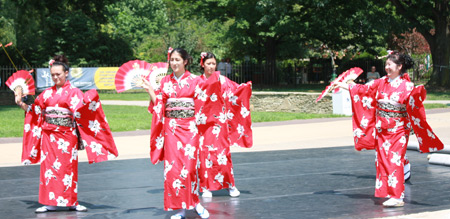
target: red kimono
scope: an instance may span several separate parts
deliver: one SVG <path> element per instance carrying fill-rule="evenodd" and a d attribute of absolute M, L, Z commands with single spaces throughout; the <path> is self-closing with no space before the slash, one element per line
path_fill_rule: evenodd
<path fill-rule="evenodd" d="M 251 82 L 239 85 L 225 77 L 220 75 L 220 72 L 216 72 L 210 78 L 219 78 L 221 87 L 219 97 L 222 107 L 212 110 L 208 110 L 208 122 L 215 124 L 208 129 L 199 128 L 200 132 L 200 150 L 199 154 L 200 164 L 199 173 L 201 191 L 207 190 L 212 191 L 235 187 L 232 161 L 231 159 L 230 146 L 235 145 L 243 147 L 252 147 L 252 139 L 251 118 L 249 109 L 251 93 Z M 202 74 L 201 79 L 207 81 L 206 77 Z M 207 82 L 204 87 L 209 86 Z"/>
<path fill-rule="evenodd" d="M 36 98 L 35 103 L 30 106 L 26 112 L 24 128 L 22 161 L 24 165 L 39 163 L 41 164 L 39 195 L 39 203 L 52 206 L 77 206 L 78 178 L 78 149 L 79 140 L 83 140 L 81 147 L 85 147 L 90 163 L 107 160 L 117 157 L 118 153 L 96 91 L 92 90 L 83 95 L 82 91 L 72 86 L 68 80 L 59 90 L 54 86 L 47 89 Z"/>
<path fill-rule="evenodd" d="M 426 96 L 426 92 L 423 86 L 414 87 L 414 84 L 408 80 L 407 74 L 403 77 L 400 76 L 393 80 L 386 77 L 370 82 L 365 85 L 350 85 L 350 92 L 352 99 L 353 123 L 353 127 L 355 146 L 356 150 L 369 149 L 376 149 L 376 171 L 377 169 L 375 197 L 400 198 L 404 197 L 404 169 L 405 156 L 411 128 L 413 128 L 419 143 L 421 152 L 427 152 L 439 150 L 443 148 L 443 144 L 432 131 L 426 120 L 423 102 Z"/>
<path fill-rule="evenodd" d="M 198 77 L 186 71 L 178 81 L 175 79 L 174 74 L 168 75 L 161 80 L 161 85 L 160 89 L 155 91 L 157 95 L 156 103 L 150 103 L 149 110 L 153 115 L 152 121 L 150 145 L 151 149 L 150 155 L 152 163 L 156 164 L 161 161 L 165 161 L 164 166 L 164 210 L 185 209 L 193 209 L 199 202 L 197 184 L 197 165 L 199 138 L 198 131 L 196 123 L 194 97 L 196 89 L 201 81 Z"/>

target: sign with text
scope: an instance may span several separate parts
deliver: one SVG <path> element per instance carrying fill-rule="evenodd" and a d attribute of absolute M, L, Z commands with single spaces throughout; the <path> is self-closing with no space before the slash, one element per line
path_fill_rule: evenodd
<path fill-rule="evenodd" d="M 115 79 L 115 75 L 119 67 L 87 67 L 85 68 L 70 68 L 68 79 L 74 86 L 82 90 L 96 89 L 105 90 L 115 90 L 115 85 L 114 81 Z M 49 68 L 38 68 L 36 71 L 36 86 L 38 90 L 43 90 L 54 85 L 54 83 L 51 77 L 50 70 Z"/>

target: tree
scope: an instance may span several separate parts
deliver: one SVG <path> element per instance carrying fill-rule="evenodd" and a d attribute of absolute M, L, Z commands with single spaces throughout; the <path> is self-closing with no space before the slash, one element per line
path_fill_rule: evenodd
<path fill-rule="evenodd" d="M 107 11 L 106 16 L 109 23 L 103 27 L 104 31 L 110 34 L 113 39 L 121 39 L 128 43 L 129 47 L 133 49 L 133 54 L 136 58 L 153 62 L 160 61 L 164 61 L 165 52 L 167 48 L 164 42 L 164 31 L 168 26 L 167 8 L 166 7 L 162 0 L 128 0 L 124 1 L 119 1 L 113 4 L 106 6 Z"/>
<path fill-rule="evenodd" d="M 430 52 L 430 48 L 428 43 L 424 37 L 423 36 L 423 35 L 416 31 L 416 27 L 410 32 L 408 31 L 399 35 L 400 36 L 394 35 L 393 40 L 393 44 L 399 51 L 404 52 L 410 55 L 415 54 L 429 54 Z"/>
<path fill-rule="evenodd" d="M 403 16 L 408 21 L 407 25 L 412 28 L 416 28 L 425 38 L 429 45 L 431 50 L 433 65 L 433 71 L 431 79 L 429 83 L 431 85 L 438 85 L 446 88 L 450 88 L 450 0 L 433 0 L 413 1 L 389 0 L 395 7 L 397 13 Z"/>

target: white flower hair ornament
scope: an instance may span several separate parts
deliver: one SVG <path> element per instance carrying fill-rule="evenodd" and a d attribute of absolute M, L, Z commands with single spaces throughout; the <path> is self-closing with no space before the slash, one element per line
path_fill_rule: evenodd
<path fill-rule="evenodd" d="M 168 52 L 167 60 L 169 63 L 170 57 L 171 52 L 172 54 L 173 48 L 172 47 L 169 47 Z"/>
<path fill-rule="evenodd" d="M 50 69 L 55 61 L 56 60 L 53 59 L 49 60 L 49 64 L 48 62 L 49 66 Z"/>
<path fill-rule="evenodd" d="M 207 54 L 206 52 L 201 52 L 200 57 L 201 55 L 200 65 L 203 66 L 203 61 Z"/>

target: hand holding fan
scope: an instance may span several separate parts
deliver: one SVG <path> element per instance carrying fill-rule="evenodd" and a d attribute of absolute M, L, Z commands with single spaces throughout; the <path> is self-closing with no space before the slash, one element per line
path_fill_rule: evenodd
<path fill-rule="evenodd" d="M 351 80 L 355 80 L 363 71 L 362 69 L 358 67 L 354 67 L 346 71 L 341 74 L 334 80 L 323 90 L 321 95 L 316 99 L 316 103 L 322 99 L 325 95 L 336 87 L 339 82 L 346 83 Z"/>
<path fill-rule="evenodd" d="M 146 79 L 150 82 L 153 89 L 155 90 L 159 89 L 161 79 L 167 75 L 168 67 L 168 63 L 160 62 L 156 63 L 152 63 L 150 73 Z"/>
<path fill-rule="evenodd" d="M 35 83 L 33 78 L 29 72 L 25 70 L 19 70 L 9 77 L 7 81 L 5 83 L 11 90 L 15 92 L 15 94 L 21 97 L 21 96 L 26 95 L 34 95 L 35 93 Z"/>
<path fill-rule="evenodd" d="M 119 93 L 128 90 L 132 89 L 141 88 L 143 84 L 143 80 L 141 79 L 148 77 L 151 70 L 151 64 L 141 60 L 133 60 L 125 63 L 119 68 L 115 76 L 115 81 L 116 91 Z"/>

